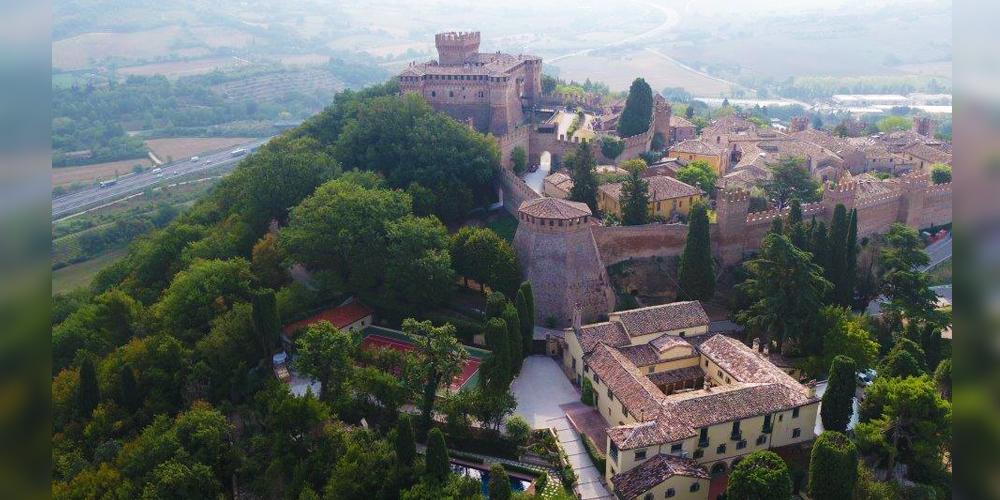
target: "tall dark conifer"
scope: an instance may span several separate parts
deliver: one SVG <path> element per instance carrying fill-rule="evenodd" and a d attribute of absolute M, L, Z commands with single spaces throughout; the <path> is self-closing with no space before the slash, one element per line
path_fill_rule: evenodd
<path fill-rule="evenodd" d="M 131 365 L 127 363 L 122 368 L 120 374 L 120 383 L 122 395 L 122 400 L 123 406 L 131 412 L 137 411 L 142 403 L 142 399 L 138 387 L 133 369 Z"/>
<path fill-rule="evenodd" d="M 813 256 L 813 262 L 819 266 L 824 270 L 829 266 L 829 259 L 828 257 L 829 247 L 826 222 L 819 221 L 812 236 L 810 245 Z"/>
<path fill-rule="evenodd" d="M 697 203 L 690 209 L 688 235 L 681 257 L 679 273 L 679 283 L 683 293 L 688 300 L 711 300 L 714 295 L 715 287 L 715 273 L 714 262 L 712 258 L 708 217 L 705 205 L 701 203 Z"/>
<path fill-rule="evenodd" d="M 846 305 L 850 306 L 854 301 L 855 289 L 857 284 L 858 270 L 858 220 L 857 209 L 852 209 L 850 216 L 850 221 L 846 252 L 846 272 L 845 278 L 847 281 L 844 288 L 845 296 L 841 299 L 846 301 Z"/>
<path fill-rule="evenodd" d="M 843 298 L 850 293 L 844 289 L 848 286 L 846 277 L 847 271 L 847 244 L 849 229 L 849 222 L 846 207 L 842 204 L 836 204 L 830 230 L 828 245 L 829 250 L 828 259 L 829 264 L 825 271 L 824 275 L 834 286 L 829 295 L 829 302 L 848 307 L 850 303 L 843 303 Z"/>
<path fill-rule="evenodd" d="M 631 84 L 625 106 L 618 121 L 617 130 L 620 137 L 628 137 L 644 133 L 648 130 L 652 118 L 653 104 L 653 97 L 651 87 L 643 78 L 636 78 Z"/>
<path fill-rule="evenodd" d="M 416 444 L 409 414 L 403 413 L 399 417 L 397 423 L 394 444 L 398 463 L 402 466 L 407 467 L 413 466 L 416 455 Z"/>
<path fill-rule="evenodd" d="M 89 419 L 100 402 L 100 391 L 95 366 L 93 361 L 89 356 L 82 361 L 80 369 L 79 396 L 81 415 L 84 419 Z"/>
<path fill-rule="evenodd" d="M 520 330 L 520 338 L 522 345 L 522 354 L 525 358 L 530 355 L 532 351 L 534 324 L 525 296 L 523 287 L 517 291 L 516 307 L 518 315 Z"/>
<path fill-rule="evenodd" d="M 596 161 L 590 143 L 583 142 L 570 155 L 567 159 L 567 165 L 574 182 L 569 194 L 569 200 L 586 203 L 593 213 L 597 213 L 598 209 L 597 202 L 598 181 L 595 173 Z"/>
<path fill-rule="evenodd" d="M 513 376 L 519 373 L 523 362 L 523 340 L 517 310 L 514 306 L 508 303 L 502 316 L 507 328 L 507 333 L 506 346 L 508 350 L 508 356 L 510 360 L 510 373 Z"/>
<path fill-rule="evenodd" d="M 648 210 L 649 203 L 648 182 L 643 179 L 639 169 L 633 169 L 626 180 L 622 184 L 620 200 L 621 200 L 622 220 L 622 225 L 641 225 L 646 224 L 650 221 L 649 208 Z"/>
<path fill-rule="evenodd" d="M 446 446 L 444 436 L 441 430 L 433 427 L 428 436 L 427 448 L 425 462 L 425 468 L 426 474 L 432 481 L 443 482 L 447 480 L 451 473 L 451 469 L 450 460 Z"/>
<path fill-rule="evenodd" d="M 822 422 L 825 429 L 845 433 L 853 411 L 853 401 L 856 385 L 855 379 L 856 365 L 854 360 L 847 356 L 839 355 L 834 358 L 830 368 L 829 380 L 827 388 L 822 398 L 821 413 Z"/>

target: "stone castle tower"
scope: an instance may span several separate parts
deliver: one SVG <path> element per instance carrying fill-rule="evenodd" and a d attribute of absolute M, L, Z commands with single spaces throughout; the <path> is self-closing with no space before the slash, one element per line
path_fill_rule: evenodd
<path fill-rule="evenodd" d="M 449 32 L 445 33 L 440 33 L 435 36 L 435 43 L 439 58 L 439 64 L 442 66 L 450 66 L 463 65 L 479 52 L 480 40 L 480 32 Z"/>
<path fill-rule="evenodd" d="M 614 311 L 615 298 L 609 277 L 602 262 L 592 231 L 592 213 L 586 204 L 545 197 L 523 202 L 518 211 L 519 224 L 514 238 L 514 244 L 522 271 L 533 287 L 535 295 L 536 322 L 543 325 L 549 315 L 555 318 L 557 327 L 568 327 L 573 318 L 574 308 L 579 306 L 584 321 L 593 321 Z"/>

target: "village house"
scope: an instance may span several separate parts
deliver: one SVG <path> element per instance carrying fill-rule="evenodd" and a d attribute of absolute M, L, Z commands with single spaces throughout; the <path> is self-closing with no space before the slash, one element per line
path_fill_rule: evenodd
<path fill-rule="evenodd" d="M 819 401 L 813 386 L 804 385 L 769 360 L 768 355 L 756 351 L 737 340 L 720 333 L 708 334 L 709 318 L 698 301 L 688 301 L 611 313 L 607 322 L 582 325 L 577 314 L 564 336 L 563 367 L 580 385 L 587 378 L 594 390 L 597 410 L 608 423 L 606 447 L 608 460 L 606 479 L 620 499 L 665 498 L 672 489 L 677 498 L 708 499 L 708 478 L 726 474 L 740 459 L 751 452 L 799 444 L 813 440 Z"/>
<path fill-rule="evenodd" d="M 952 155 L 943 151 L 921 143 L 915 143 L 902 151 L 901 155 L 914 165 L 914 170 L 920 173 L 930 173 L 931 165 L 938 163 L 942 163 L 950 165 L 952 162 Z"/>
<path fill-rule="evenodd" d="M 671 115 L 670 120 L 670 136 L 668 139 L 668 144 L 674 144 L 697 138 L 697 126 L 692 122 L 681 116 Z"/>
<path fill-rule="evenodd" d="M 648 209 L 651 216 L 661 217 L 665 219 L 670 219 L 676 214 L 682 214 L 686 216 L 695 202 L 702 200 L 706 193 L 697 187 L 689 185 L 671 177 L 665 176 L 654 176 L 643 179 L 648 183 Z M 601 211 L 622 217 L 621 197 L 623 186 L 622 182 L 599 185 L 598 192 L 598 205 Z"/>
<path fill-rule="evenodd" d="M 294 347 L 296 332 L 321 321 L 329 321 L 335 328 L 351 332 L 359 331 L 373 324 L 374 311 L 357 300 L 352 300 L 347 303 L 326 309 L 310 317 L 288 324 L 282 328 L 282 343 L 286 352 L 292 352 Z"/>
<path fill-rule="evenodd" d="M 548 176 L 543 179 L 543 193 L 547 196 L 562 199 L 567 199 L 574 184 L 572 178 L 568 175 L 562 172 L 558 172 Z"/>
<path fill-rule="evenodd" d="M 695 161 L 703 161 L 709 164 L 720 177 L 725 173 L 727 164 L 725 160 L 726 153 L 726 149 L 709 143 L 702 139 L 690 139 L 685 141 L 675 144 L 669 148 L 669 156 L 677 159 L 685 164 Z"/>

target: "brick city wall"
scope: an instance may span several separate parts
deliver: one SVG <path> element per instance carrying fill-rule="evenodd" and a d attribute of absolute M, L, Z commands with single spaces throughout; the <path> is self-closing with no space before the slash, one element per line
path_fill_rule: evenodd
<path fill-rule="evenodd" d="M 518 209 L 522 202 L 541 197 L 541 196 L 533 190 L 521 179 L 508 168 L 501 168 L 498 176 L 498 180 L 502 189 L 503 201 L 503 206 L 506 211 L 514 217 L 518 217 Z"/>
<path fill-rule="evenodd" d="M 594 226 L 592 230 L 603 263 L 606 267 L 632 258 L 667 257 L 679 255 L 683 249 L 686 239 L 688 228 L 686 224 L 651 224 L 639 226 Z"/>

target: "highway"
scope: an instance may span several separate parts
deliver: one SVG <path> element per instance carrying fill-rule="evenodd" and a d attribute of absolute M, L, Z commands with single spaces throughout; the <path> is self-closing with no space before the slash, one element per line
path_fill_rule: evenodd
<path fill-rule="evenodd" d="M 235 164 L 247 156 L 245 155 L 234 157 L 229 152 L 241 148 L 249 151 L 269 141 L 270 137 L 230 147 L 224 150 L 200 156 L 198 161 L 192 161 L 188 158 L 162 165 L 160 173 L 155 173 L 151 170 L 138 174 L 133 174 L 121 177 L 116 184 L 104 187 L 95 187 L 56 198 L 52 200 L 52 219 L 55 220 L 75 214 L 90 207 L 111 202 L 164 181 L 207 169 Z"/>

